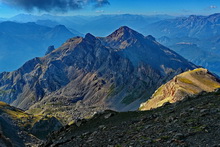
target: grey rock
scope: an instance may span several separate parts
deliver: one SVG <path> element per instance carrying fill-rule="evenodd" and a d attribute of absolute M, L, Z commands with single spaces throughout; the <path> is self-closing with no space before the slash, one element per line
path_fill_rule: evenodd
<path fill-rule="evenodd" d="M 186 137 L 181 133 L 178 133 L 174 135 L 174 138 L 180 140 Z"/>
<path fill-rule="evenodd" d="M 47 55 L 53 51 L 55 50 L 54 45 L 50 46 L 49 46 L 45 54 L 46 55 Z"/>

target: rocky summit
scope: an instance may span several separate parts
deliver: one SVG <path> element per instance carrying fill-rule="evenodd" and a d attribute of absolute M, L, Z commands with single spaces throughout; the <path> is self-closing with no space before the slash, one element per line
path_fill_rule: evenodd
<path fill-rule="evenodd" d="M 85 38 L 79 37 L 72 38 L 68 40 L 60 47 L 48 53 L 45 57 L 35 58 L 25 63 L 22 67 L 15 71 L 11 72 L 5 72 L 0 74 L 0 100 L 22 109 L 34 114 L 52 114 L 59 119 L 66 123 L 78 118 L 91 116 L 94 112 L 109 109 L 120 111 L 137 110 L 140 104 L 148 99 L 159 86 L 185 70 L 193 69 L 197 67 L 185 59 L 171 50 L 158 43 L 152 36 L 145 36 L 125 26 L 120 28 L 108 36 L 103 38 L 93 36 L 92 34 L 86 34 Z"/>
<path fill-rule="evenodd" d="M 205 91 L 206 92 L 212 92 L 219 88 L 220 88 L 220 80 L 217 78 L 211 73 L 206 69 L 200 68 L 194 70 L 185 72 L 176 76 L 170 81 L 158 88 L 150 99 L 145 103 L 141 104 L 140 109 L 141 110 L 150 110 L 150 109 L 159 107 L 163 105 L 168 102 L 169 103 L 174 103 L 180 101 L 189 96 L 197 95 L 198 94 Z"/>

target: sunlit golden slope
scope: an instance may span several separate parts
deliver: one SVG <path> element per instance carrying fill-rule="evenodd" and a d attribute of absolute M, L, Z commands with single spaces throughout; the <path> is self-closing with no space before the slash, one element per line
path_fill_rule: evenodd
<path fill-rule="evenodd" d="M 210 73 L 209 73 L 207 69 L 199 68 L 194 70 L 185 72 L 181 74 L 176 76 L 170 81 L 164 85 L 161 86 L 153 95 L 147 102 L 141 104 L 140 109 L 141 110 L 148 110 L 162 106 L 165 102 L 174 103 L 183 99 L 187 96 L 190 95 L 195 95 L 203 91 L 210 92 L 214 91 L 216 89 L 220 88 L 220 84 L 218 79 Z"/>

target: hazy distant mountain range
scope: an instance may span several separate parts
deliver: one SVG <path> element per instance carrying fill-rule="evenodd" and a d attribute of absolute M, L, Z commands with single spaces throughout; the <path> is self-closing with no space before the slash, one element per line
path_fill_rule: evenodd
<path fill-rule="evenodd" d="M 147 34 L 151 34 L 157 37 L 159 42 L 169 47 L 194 63 L 202 66 L 210 70 L 219 74 L 220 72 L 220 44 L 219 40 L 220 30 L 220 14 L 215 14 L 208 16 L 200 16 L 192 15 L 188 17 L 179 17 L 175 19 L 171 19 L 159 21 L 148 25 L 141 31 Z"/>
<path fill-rule="evenodd" d="M 219 36 L 220 30 L 219 26 L 220 22 L 220 15 L 219 13 L 208 16 L 202 16 L 192 15 L 188 17 L 178 17 L 174 19 L 170 19 L 159 21 L 149 25 L 150 26 L 145 27 L 147 33 L 152 32 L 150 33 L 156 36 L 156 37 L 160 37 L 163 33 L 164 36 L 176 38 L 178 37 L 180 38 L 184 37 L 195 38 L 208 39 L 212 37 L 216 37 Z"/>
<path fill-rule="evenodd" d="M 52 27 L 55 26 L 52 24 L 61 24 L 66 26 L 67 28 L 76 30 L 83 34 L 90 33 L 91 33 L 97 36 L 106 36 L 121 26 L 125 25 L 133 28 L 137 30 L 139 30 L 148 24 L 162 20 L 166 19 L 175 18 L 174 17 L 167 15 L 154 15 L 150 16 L 144 15 L 120 14 L 116 15 L 109 15 L 87 16 L 54 16 L 45 14 L 45 15 L 38 16 L 32 15 L 20 14 L 18 15 L 13 17 L 9 19 L 10 21 L 25 22 L 35 22 Z"/>
<path fill-rule="evenodd" d="M 48 46 L 53 45 L 56 47 L 58 47 L 65 41 L 69 38 L 77 35 L 75 34 L 74 34 L 70 31 L 64 26 L 62 25 L 58 25 L 52 28 L 50 27 L 39 25 L 33 22 L 25 23 L 19 23 L 7 21 L 0 23 L 0 53 L 1 51 L 0 58 L 0 71 L 9 71 L 17 69 L 17 68 L 23 64 L 28 60 L 34 57 L 44 55 L 46 51 Z"/>

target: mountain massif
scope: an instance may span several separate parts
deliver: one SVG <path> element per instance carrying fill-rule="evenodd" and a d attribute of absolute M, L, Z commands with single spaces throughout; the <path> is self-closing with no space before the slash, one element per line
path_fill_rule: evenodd
<path fill-rule="evenodd" d="M 88 33 L 85 38 L 79 37 L 72 38 L 67 41 L 60 47 L 47 54 L 46 56 L 40 58 L 38 57 L 26 62 L 22 67 L 15 71 L 11 72 L 4 72 L 0 74 L 0 89 L 1 91 L 0 100 L 22 109 L 34 114 L 44 114 L 42 115 L 52 114 L 64 123 L 68 123 L 75 119 L 85 117 L 89 117 L 98 111 L 109 109 L 120 111 L 136 110 L 142 102 L 146 101 L 160 85 L 164 83 L 183 71 L 196 68 L 197 67 L 185 59 L 171 50 L 161 45 L 151 36 L 145 36 L 125 26 L 114 32 L 106 37 L 95 37 Z"/>
<path fill-rule="evenodd" d="M 18 69 L 12 72 L 4 72 L 0 74 L 0 102 L 0 116 L 0 145 L 7 147 L 40 146 L 44 147 L 55 146 L 175 146 L 200 146 L 205 144 L 209 146 L 214 146 L 218 145 L 219 135 L 219 129 L 218 120 L 220 115 L 219 102 L 219 97 L 220 79 L 206 69 L 200 68 L 173 51 L 157 42 L 155 38 L 151 35 L 145 36 L 124 25 L 106 37 L 96 37 L 89 33 L 82 37 L 78 37 L 70 38 L 58 48 L 50 45 L 44 56 L 31 59 Z"/>
<path fill-rule="evenodd" d="M 8 18 L 8 20 L 13 21 L 25 23 L 30 22 L 34 22 L 41 25 L 52 27 L 59 24 L 65 25 L 69 30 L 73 30 L 73 29 L 85 34 L 89 32 L 97 36 L 105 36 L 121 26 L 125 25 L 134 28 L 135 30 L 139 30 L 145 26 L 145 25 L 162 20 L 172 18 L 174 17 L 167 15 L 154 15 L 150 16 L 146 15 L 122 14 L 110 14 L 106 15 L 88 16 L 82 16 L 78 15 L 74 16 L 56 16 L 45 14 L 44 14 L 40 16 L 23 14 L 19 14 L 11 18 Z M 76 32 L 75 31 L 72 33 L 76 34 Z"/>

